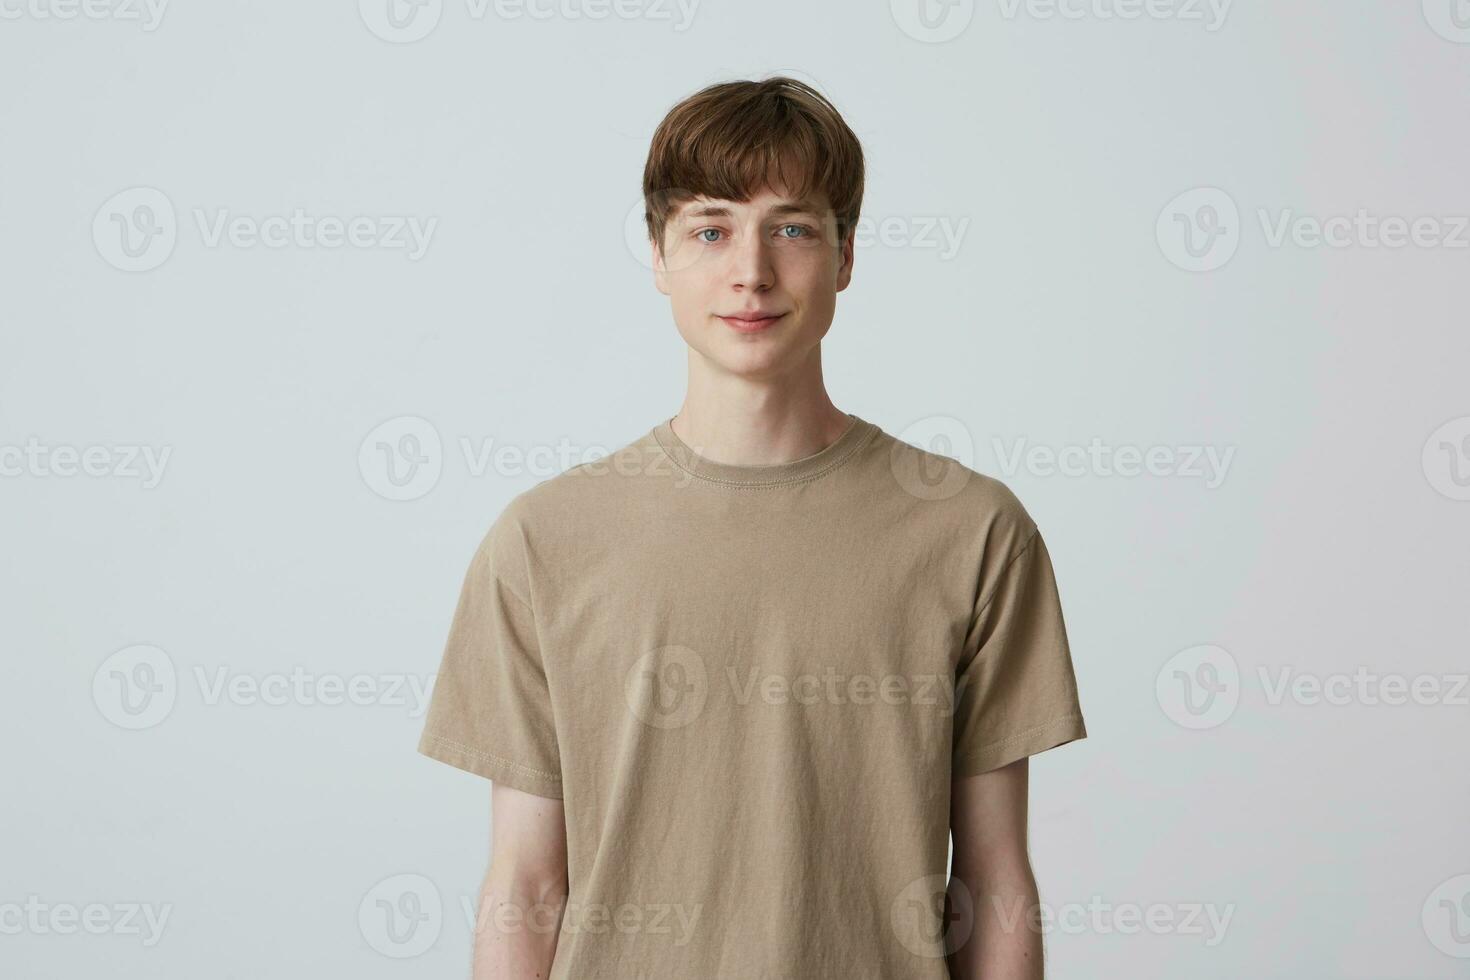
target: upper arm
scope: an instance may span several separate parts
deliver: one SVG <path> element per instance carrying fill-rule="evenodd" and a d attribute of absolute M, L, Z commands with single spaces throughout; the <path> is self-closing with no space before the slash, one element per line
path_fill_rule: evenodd
<path fill-rule="evenodd" d="M 472 973 L 475 978 L 548 976 L 551 970 L 568 892 L 563 801 L 535 795 L 496 780 L 492 785 L 492 851 L 490 867 L 482 885 L 475 929 L 475 950 Z"/>
<path fill-rule="evenodd" d="M 1022 759 L 983 773 L 954 780 L 951 793 L 951 828 L 954 844 L 954 873 L 962 878 L 983 877 L 991 878 L 1009 873 L 1029 872 L 1027 836 L 1029 771 L 1028 758 Z"/>
<path fill-rule="evenodd" d="M 491 846 L 491 876 L 547 885 L 564 884 L 567 874 L 567 859 L 564 805 L 562 800 L 532 794 L 495 781 L 492 786 Z"/>

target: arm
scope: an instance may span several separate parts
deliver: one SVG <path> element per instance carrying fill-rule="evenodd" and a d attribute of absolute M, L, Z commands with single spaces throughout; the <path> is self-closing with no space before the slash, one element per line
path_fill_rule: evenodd
<path fill-rule="evenodd" d="M 953 837 L 953 864 L 950 892 L 962 891 L 972 899 L 975 925 L 967 941 L 947 957 L 951 977 L 957 980 L 1043 980 L 1043 945 L 1036 912 L 1039 897 L 1027 850 L 1028 759 L 1024 758 L 991 771 L 955 780 L 952 787 L 951 826 Z M 946 902 L 946 921 L 950 921 L 950 902 Z"/>
<path fill-rule="evenodd" d="M 545 980 L 549 975 L 568 889 L 564 811 L 562 800 L 532 795 L 498 783 L 492 783 L 492 839 L 490 867 L 481 889 L 474 943 L 473 980 Z"/>

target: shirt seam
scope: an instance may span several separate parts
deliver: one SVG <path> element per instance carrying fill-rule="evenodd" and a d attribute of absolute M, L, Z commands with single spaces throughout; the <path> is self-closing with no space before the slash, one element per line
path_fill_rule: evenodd
<path fill-rule="evenodd" d="M 1003 583 L 1013 564 L 1029 550 L 1034 542 L 1040 529 L 1034 525 L 1026 541 L 1016 553 L 1008 559 L 998 575 L 995 583 L 992 587 L 989 595 L 979 607 L 976 612 L 974 618 L 978 619 L 985 612 L 996 597 L 1000 587 Z"/>
<path fill-rule="evenodd" d="M 426 735 L 429 740 L 450 746 L 471 756 L 529 774 L 559 782 L 562 780 L 560 775 L 540 770 L 519 764 L 512 761 L 474 748 L 444 737 L 431 733 Z"/>
<path fill-rule="evenodd" d="M 981 753 L 987 750 L 1002 746 L 1055 726 L 1063 722 L 1079 719 L 1083 716 L 1075 712 L 1066 715 L 1057 717 L 1045 723 L 1037 725 L 999 740 L 990 742 L 968 750 L 962 750 L 958 754 L 963 756 Z"/>
<path fill-rule="evenodd" d="M 720 486 L 739 489 L 756 489 L 768 487 L 788 486 L 812 481 L 826 475 L 842 465 L 874 438 L 878 430 L 877 426 L 871 426 L 868 432 L 861 437 L 848 451 L 825 467 L 809 475 L 769 481 L 751 482 L 719 478 L 700 474 L 683 465 L 664 443 L 655 429 L 653 436 L 655 442 L 663 454 L 674 466 L 696 479 Z"/>

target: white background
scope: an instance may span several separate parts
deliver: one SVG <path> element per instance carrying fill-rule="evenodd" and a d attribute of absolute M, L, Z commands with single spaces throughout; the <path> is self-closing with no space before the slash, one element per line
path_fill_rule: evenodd
<path fill-rule="evenodd" d="M 1470 26 L 1465 0 L 1238 0 L 1221 20 L 1202 2 L 1075 0 L 1063 9 L 993 0 L 934 7 L 926 30 L 914 5 L 706 1 L 691 10 L 634 3 L 596 19 L 584 5 L 490 8 L 446 0 L 394 35 L 381 3 L 227 2 L 75 9 L 61 0 L 0 0 L 0 525 L 5 648 L 0 710 L 7 787 L 0 795 L 0 972 L 13 977 L 463 977 L 471 938 L 459 904 L 476 890 L 488 854 L 488 784 L 414 753 L 422 720 L 399 680 L 433 675 L 470 551 L 508 498 L 560 469 L 470 464 L 481 446 L 608 451 L 675 413 L 684 388 L 684 347 L 626 229 L 652 130 L 672 103 L 710 82 L 782 72 L 814 82 L 839 106 L 867 150 L 866 240 L 823 352 L 833 400 L 894 434 L 951 451 L 1012 485 L 1046 534 L 1060 581 L 1090 738 L 1033 760 L 1032 852 L 1044 903 L 1073 917 L 1047 934 L 1049 977 L 1453 978 L 1470 974 L 1470 809 L 1465 692 L 1470 554 L 1470 338 L 1466 318 L 1470 193 Z M 435 221 L 427 248 L 210 243 L 219 216 L 260 221 L 298 210 L 310 218 Z M 1377 247 L 1354 229 L 1345 248 L 1271 236 L 1277 221 L 1433 218 L 1443 243 Z M 122 926 L 67 935 L 17 919 L 30 897 L 50 908 L 147 904 L 170 911 L 156 944 Z M 1336 705 L 1272 691 L 1280 679 L 1361 673 L 1441 685 L 1430 703 L 1377 704 L 1371 679 Z M 160 718 L 129 731 L 117 687 L 138 644 L 166 653 L 175 702 Z M 284 705 L 212 692 L 217 680 L 286 677 L 377 684 L 375 703 L 327 705 L 289 692 Z M 369 433 L 424 433 L 421 418 L 440 436 L 439 477 L 395 495 Z M 1092 462 L 1065 474 L 1014 448 L 1077 452 L 1097 440 L 1104 449 L 1170 447 L 1177 465 L 1128 477 Z M 138 187 L 162 193 L 175 244 L 127 272 L 117 220 L 140 220 Z M 406 882 L 445 906 L 407 945 L 373 923 Z M 1182 706 L 1203 655 L 1218 667 L 1228 710 L 1201 720 Z M 26 446 L 102 448 L 96 476 L 20 457 Z M 1183 234 L 1212 226 L 1201 204 L 1225 202 L 1214 248 L 1192 261 Z M 1189 474 L 1189 447 L 1232 454 L 1220 480 Z M 120 463 L 142 448 L 169 454 L 160 480 Z M 1196 906 L 1231 916 L 1223 937 L 1188 916 Z M 1128 907 L 1174 920 L 1164 929 L 1129 927 Z"/>

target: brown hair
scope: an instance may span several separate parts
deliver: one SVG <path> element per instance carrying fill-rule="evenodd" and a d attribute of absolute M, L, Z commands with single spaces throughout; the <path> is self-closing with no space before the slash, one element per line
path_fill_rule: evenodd
<path fill-rule="evenodd" d="M 857 225 L 864 188 L 864 161 L 860 143 L 833 104 L 808 84 L 782 75 L 760 80 L 738 80 L 708 86 L 674 106 L 655 130 L 643 176 L 644 215 L 650 239 L 662 248 L 665 226 L 681 204 L 698 196 L 745 202 L 775 175 L 800 199 L 817 190 L 824 191 L 833 212 L 839 242 Z M 788 175 L 783 165 L 792 163 L 797 173 Z"/>

